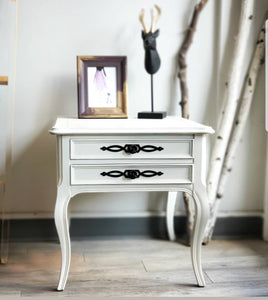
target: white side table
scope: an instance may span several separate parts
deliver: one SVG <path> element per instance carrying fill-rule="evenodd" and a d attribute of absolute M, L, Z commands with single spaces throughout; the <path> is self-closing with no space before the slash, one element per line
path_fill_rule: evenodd
<path fill-rule="evenodd" d="M 167 191 L 168 195 L 167 222 L 170 237 L 174 236 L 173 223 L 176 195 L 179 190 L 188 193 L 194 200 L 196 211 L 195 223 L 191 249 L 193 269 L 199 286 L 206 286 L 202 271 L 201 262 L 201 248 L 203 233 L 207 221 L 208 211 L 206 188 L 206 134 L 214 132 L 212 128 L 184 119 L 172 117 L 160 120 L 134 119 L 96 119 L 92 120 L 59 118 L 50 133 L 57 135 L 58 174 L 57 196 L 55 210 L 55 221 L 61 247 L 62 257 L 61 273 L 57 290 L 62 291 L 65 287 L 68 275 L 71 256 L 71 250 L 68 220 L 68 204 L 71 198 L 79 193 L 102 192 Z"/>

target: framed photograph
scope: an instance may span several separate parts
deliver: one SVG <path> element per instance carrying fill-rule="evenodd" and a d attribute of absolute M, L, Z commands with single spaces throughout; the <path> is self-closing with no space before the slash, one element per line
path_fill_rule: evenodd
<path fill-rule="evenodd" d="M 127 91 L 126 70 L 127 60 L 126 56 L 77 56 L 77 71 L 78 93 L 78 118 L 127 118 Z"/>

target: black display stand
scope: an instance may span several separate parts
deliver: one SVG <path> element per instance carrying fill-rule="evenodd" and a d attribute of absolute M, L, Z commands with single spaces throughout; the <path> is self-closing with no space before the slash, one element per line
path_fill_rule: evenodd
<path fill-rule="evenodd" d="M 166 117 L 167 113 L 163 111 L 158 111 L 154 112 L 154 101 L 153 84 L 153 74 L 151 74 L 151 111 L 149 112 L 139 112 L 137 117 L 140 119 L 162 119 Z"/>
<path fill-rule="evenodd" d="M 166 117 L 166 112 L 161 112 L 161 111 L 159 112 L 139 112 L 138 114 L 138 118 L 143 119 L 162 119 Z"/>

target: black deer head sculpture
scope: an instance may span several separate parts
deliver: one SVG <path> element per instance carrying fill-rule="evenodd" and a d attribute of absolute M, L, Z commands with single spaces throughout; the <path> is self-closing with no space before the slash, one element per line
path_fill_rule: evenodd
<path fill-rule="evenodd" d="M 156 5 L 155 4 L 156 11 L 157 9 L 157 13 L 155 16 L 153 8 L 152 10 L 151 8 L 151 15 L 152 21 L 150 31 L 148 31 L 145 25 L 144 18 L 145 11 L 142 9 L 140 14 L 139 19 L 143 27 L 142 35 L 143 43 L 145 51 L 145 67 L 146 71 L 150 74 L 154 74 L 159 70 L 161 61 L 158 53 L 156 47 L 156 39 L 159 35 L 159 30 L 155 30 L 155 26 L 161 14 L 161 9 Z"/>

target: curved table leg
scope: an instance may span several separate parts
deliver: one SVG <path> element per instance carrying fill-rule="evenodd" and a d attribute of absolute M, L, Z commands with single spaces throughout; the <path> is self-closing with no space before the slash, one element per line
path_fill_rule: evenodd
<path fill-rule="evenodd" d="M 176 200 L 177 196 L 177 192 L 168 192 L 167 204 L 166 211 L 166 221 L 167 229 L 169 240 L 173 241 L 177 238 L 176 237 L 174 229 L 174 219 Z"/>
<path fill-rule="evenodd" d="M 195 219 L 193 233 L 192 237 L 191 250 L 192 263 L 196 278 L 199 287 L 205 287 L 205 282 L 202 269 L 201 260 L 201 253 L 202 241 L 205 228 L 208 218 L 208 207 L 207 196 L 205 186 L 195 191 L 193 195 L 195 206 Z"/>
<path fill-rule="evenodd" d="M 57 289 L 59 291 L 63 291 L 65 287 L 69 270 L 71 258 L 71 248 L 69 231 L 68 212 L 68 205 L 70 198 L 69 194 L 58 189 L 58 191 L 54 215 L 56 227 L 60 243 L 62 256 L 62 263 L 61 268 L 60 277 Z"/>

